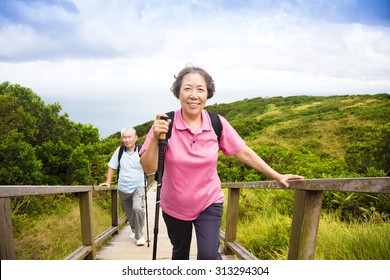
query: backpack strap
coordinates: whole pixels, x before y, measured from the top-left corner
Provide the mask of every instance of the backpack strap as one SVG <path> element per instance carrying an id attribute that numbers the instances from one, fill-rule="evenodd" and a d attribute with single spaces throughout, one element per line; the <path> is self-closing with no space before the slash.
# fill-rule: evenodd
<path id="1" fill-rule="evenodd" d="M 223 127 L 219 116 L 217 113 L 212 112 L 208 112 L 210 117 L 213 128 L 217 136 L 218 142 L 220 141 L 222 131 Z"/>
<path id="2" fill-rule="evenodd" d="M 223 129 L 221 121 L 219 115 L 216 113 L 207 111 L 210 117 L 213 129 L 217 136 L 218 142 L 220 141 L 222 130 Z M 171 112 L 166 113 L 171 121 L 169 125 L 169 128 L 166 136 L 167 141 L 171 136 L 172 129 L 175 112 L 173 111 L 169 111 Z"/>
<path id="3" fill-rule="evenodd" d="M 142 144 L 140 144 L 136 143 L 135 145 L 134 152 L 137 151 L 138 151 L 139 156 L 140 155 L 140 151 L 142 147 Z"/>
<path id="4" fill-rule="evenodd" d="M 121 145 L 118 153 L 118 162 L 117 175 L 119 181 L 120 162 L 120 161 L 124 151 L 126 150 L 126 148 L 123 144 L 122 147 Z"/>

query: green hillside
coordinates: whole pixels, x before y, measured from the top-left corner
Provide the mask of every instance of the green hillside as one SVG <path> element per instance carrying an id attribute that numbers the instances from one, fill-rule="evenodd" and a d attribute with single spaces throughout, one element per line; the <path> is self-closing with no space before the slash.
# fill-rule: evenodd
<path id="1" fill-rule="evenodd" d="M 343 158 L 345 149 L 350 145 L 350 134 L 353 130 L 373 125 L 382 125 L 390 123 L 390 96 L 386 93 L 376 95 L 361 95 L 318 97 L 308 96 L 278 97 L 265 99 L 261 98 L 256 98 L 232 103 L 209 106 L 210 110 L 216 111 L 227 118 L 239 132 L 243 136 L 247 139 L 249 145 L 265 144 L 278 145 L 290 149 L 294 149 L 298 147 L 311 146 L 315 145 L 318 152 L 328 153 L 338 158 Z"/>
<path id="2" fill-rule="evenodd" d="M 390 174 L 390 94 L 378 94 L 376 95 L 355 95 L 320 97 L 310 96 L 302 96 L 263 98 L 248 99 L 228 104 L 217 104 L 208 106 L 208 110 L 217 112 L 226 117 L 245 140 L 249 146 L 255 150 L 267 161 L 281 172 L 298 173 L 310 178 L 330 177 L 373 176 Z M 245 173 L 235 180 L 245 180 Z M 226 180 L 230 179 L 222 174 Z"/>
<path id="3" fill-rule="evenodd" d="M 253 149 L 267 162 L 279 172 L 300 174 L 308 178 L 338 177 L 381 176 L 389 175 L 390 169 L 390 94 L 376 94 L 372 95 L 318 96 L 297 96 L 247 99 L 227 104 L 214 104 L 205 108 L 218 113 L 226 118 Z M 100 141 L 98 129 L 93 126 L 72 122 L 66 113 L 60 116 L 61 104 L 45 104 L 38 95 L 30 89 L 4 82 L 0 86 L 1 116 L 0 131 L 0 184 L 63 184 L 67 185 L 84 184 L 96 184 L 105 179 L 106 165 L 113 151 L 120 143 L 119 132 Z M 218 168 L 222 181 L 237 181 L 262 180 L 266 178 L 236 161 L 235 158 L 226 158 L 221 153 Z M 153 122 L 149 122 L 136 126 L 141 143 Z"/>

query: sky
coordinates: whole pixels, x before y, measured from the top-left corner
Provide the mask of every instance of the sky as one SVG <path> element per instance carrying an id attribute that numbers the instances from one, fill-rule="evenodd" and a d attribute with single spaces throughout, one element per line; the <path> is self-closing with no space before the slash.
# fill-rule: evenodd
<path id="1" fill-rule="evenodd" d="M 200 66 L 210 73 L 216 83 L 216 94 L 207 104 L 228 103 L 249 98 L 274 96 L 364 94 L 390 93 L 390 0 L 251 0 L 245 1 L 225 0 L 0 0 L 0 83 L 7 81 L 31 89 L 43 99 L 46 104 L 59 103 L 72 121 L 89 124 L 99 129 L 100 137 L 104 138 L 128 126 L 135 126 L 154 119 L 157 113 L 178 109 L 180 105 L 170 90 L 175 75 L 186 65 Z"/>

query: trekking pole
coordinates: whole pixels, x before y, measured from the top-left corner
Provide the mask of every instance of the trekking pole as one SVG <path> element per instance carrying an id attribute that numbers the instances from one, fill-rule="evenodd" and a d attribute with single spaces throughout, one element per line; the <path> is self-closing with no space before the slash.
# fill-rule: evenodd
<path id="1" fill-rule="evenodd" d="M 156 260 L 157 246 L 157 241 L 159 226 L 159 216 L 160 200 L 160 196 L 162 181 L 162 177 L 164 166 L 164 156 L 166 144 L 166 133 L 162 133 L 159 135 L 158 148 L 158 166 L 156 176 L 157 174 L 157 190 L 156 197 L 155 218 L 154 232 L 153 253 L 153 260 Z M 167 119 L 169 118 L 163 117 L 160 118 L 163 119 Z"/>
<path id="2" fill-rule="evenodd" d="M 146 214 L 146 221 L 147 237 L 147 247 L 150 247 L 149 230 L 148 219 L 148 203 L 147 199 L 148 183 L 148 179 L 145 173 L 145 198 Z"/>

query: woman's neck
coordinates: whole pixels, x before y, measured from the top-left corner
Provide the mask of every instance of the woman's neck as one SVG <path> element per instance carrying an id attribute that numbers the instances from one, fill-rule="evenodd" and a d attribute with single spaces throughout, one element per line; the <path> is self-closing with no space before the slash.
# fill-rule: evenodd
<path id="1" fill-rule="evenodd" d="M 194 133 L 199 129 L 202 123 L 202 113 L 201 113 L 197 115 L 187 115 L 182 112 L 182 116 L 185 123 L 190 130 Z"/>

